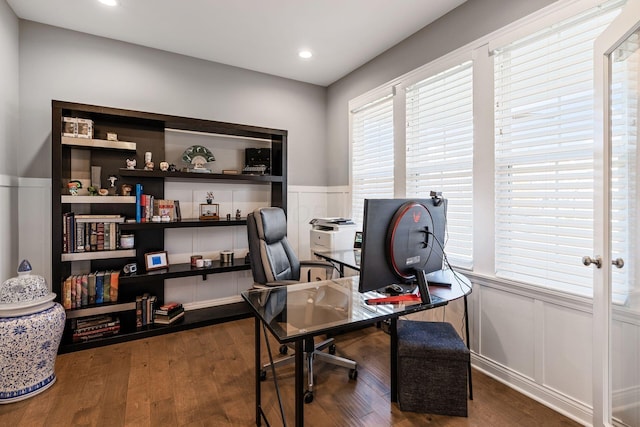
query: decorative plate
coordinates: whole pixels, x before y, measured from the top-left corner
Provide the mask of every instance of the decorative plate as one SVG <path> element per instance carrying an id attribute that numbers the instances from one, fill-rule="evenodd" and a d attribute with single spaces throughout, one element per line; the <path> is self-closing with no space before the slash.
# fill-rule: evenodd
<path id="1" fill-rule="evenodd" d="M 215 161 L 215 157 L 208 148 L 198 145 L 193 145 L 185 150 L 182 156 L 182 160 L 187 163 L 195 165 L 201 167 L 206 163 Z"/>

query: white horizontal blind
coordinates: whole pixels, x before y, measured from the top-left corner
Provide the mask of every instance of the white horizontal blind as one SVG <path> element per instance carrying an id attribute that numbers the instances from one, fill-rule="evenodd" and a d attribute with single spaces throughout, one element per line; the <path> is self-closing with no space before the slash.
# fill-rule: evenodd
<path id="1" fill-rule="evenodd" d="M 358 224 L 362 224 L 364 203 L 364 198 L 394 198 L 394 151 L 393 128 L 393 98 L 389 95 L 352 112 L 352 125 L 351 129 L 352 153 L 351 163 L 352 169 L 352 219 Z"/>
<path id="2" fill-rule="evenodd" d="M 473 107 L 472 62 L 470 61 L 428 78 L 407 88 L 406 99 L 406 197 L 429 197 L 431 191 L 439 191 L 448 199 L 446 244 L 445 251 L 451 264 L 461 267 L 472 268 L 473 231 L 472 226 L 473 196 L 472 192 L 473 140 Z"/>
<path id="3" fill-rule="evenodd" d="M 625 262 L 624 269 L 612 268 L 612 292 L 614 301 L 624 301 L 631 291 L 637 290 L 637 263 L 638 255 L 637 244 L 640 236 L 638 228 L 637 174 L 638 150 L 638 129 L 640 81 L 640 33 L 635 33 L 618 49 L 613 53 L 611 95 L 611 225 L 611 259 L 622 258 Z"/>
<path id="4" fill-rule="evenodd" d="M 496 243 L 495 264 L 497 276 L 537 285 L 592 296 L 592 271 L 581 264 L 581 257 L 593 251 L 593 113 L 594 109 L 593 72 L 593 42 L 619 11 L 622 1 L 615 1 L 592 9 L 494 51 L 495 93 L 495 165 Z"/>

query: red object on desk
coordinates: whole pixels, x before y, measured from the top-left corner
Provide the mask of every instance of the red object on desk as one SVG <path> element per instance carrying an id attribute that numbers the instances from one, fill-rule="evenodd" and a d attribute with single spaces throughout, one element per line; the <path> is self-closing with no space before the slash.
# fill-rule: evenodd
<path id="1" fill-rule="evenodd" d="M 393 304 L 405 302 L 421 302 L 421 298 L 419 295 L 411 294 L 401 295 L 385 297 L 377 298 L 373 298 L 366 300 L 367 305 L 389 304 Z"/>

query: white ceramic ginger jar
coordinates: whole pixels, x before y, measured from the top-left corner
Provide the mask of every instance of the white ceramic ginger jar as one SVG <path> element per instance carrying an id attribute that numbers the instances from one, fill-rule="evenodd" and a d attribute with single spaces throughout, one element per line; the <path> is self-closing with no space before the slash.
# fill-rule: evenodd
<path id="1" fill-rule="evenodd" d="M 56 379 L 54 371 L 55 360 L 63 332 L 66 318 L 64 307 L 53 301 L 57 295 L 51 292 L 42 276 L 31 274 L 31 266 L 27 260 L 23 260 L 18 269 L 18 276 L 7 280 L 0 287 L 0 404 L 10 403 L 22 400 L 42 392 L 54 384 Z"/>

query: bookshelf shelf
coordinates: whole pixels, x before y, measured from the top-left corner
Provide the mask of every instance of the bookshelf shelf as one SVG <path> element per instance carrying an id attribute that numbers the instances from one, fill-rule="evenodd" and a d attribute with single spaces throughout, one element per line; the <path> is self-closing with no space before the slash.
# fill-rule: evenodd
<path id="1" fill-rule="evenodd" d="M 61 254 L 61 261 L 65 262 L 76 261 L 97 260 L 104 259 L 127 258 L 131 258 L 136 256 L 136 249 L 126 249 L 124 250 L 102 251 L 95 251 L 75 253 L 67 253 Z"/>
<path id="2" fill-rule="evenodd" d="M 61 203 L 68 204 L 136 204 L 135 196 L 80 196 L 62 195 L 60 199 Z"/>
<path id="3" fill-rule="evenodd" d="M 233 263 L 223 264 L 218 260 L 214 260 L 212 266 L 199 268 L 191 266 L 189 263 L 171 264 L 165 269 L 151 271 L 128 276 L 126 275 L 120 277 L 120 283 L 125 285 L 131 283 L 147 281 L 151 278 L 156 279 L 160 278 L 165 279 L 194 276 L 206 276 L 210 274 L 214 274 L 227 272 L 248 270 L 252 267 L 245 260 L 235 258 Z"/>
<path id="4" fill-rule="evenodd" d="M 148 338 L 154 336 L 212 325 L 228 321 L 252 317 L 248 307 L 244 301 L 239 301 L 218 306 L 189 310 L 185 311 L 184 319 L 170 325 L 150 325 L 139 329 L 134 327 L 123 324 L 120 334 L 109 337 L 94 340 L 83 343 L 72 343 L 68 340 L 64 339 L 60 347 L 59 353 L 66 353 L 124 342 L 136 339 Z"/>
<path id="5" fill-rule="evenodd" d="M 112 141 L 99 139 L 83 138 L 61 136 L 61 144 L 76 148 L 99 149 L 108 149 L 130 151 L 136 152 L 136 142 L 116 141 Z"/>
<path id="6" fill-rule="evenodd" d="M 251 181 L 259 183 L 283 182 L 283 176 L 268 175 L 234 174 L 202 173 L 176 171 L 178 172 L 160 171 L 158 170 L 148 171 L 141 169 L 132 169 L 120 168 L 120 175 L 130 177 L 159 178 L 181 180 L 185 179 L 190 180 L 196 179 L 201 180 L 245 181 Z"/>
<path id="7" fill-rule="evenodd" d="M 130 302 L 128 303 L 112 303 L 98 304 L 92 305 L 78 309 L 66 310 L 67 319 L 79 318 L 82 317 L 102 314 L 106 314 L 118 312 L 134 310 L 135 308 L 135 302 Z"/>
<path id="8" fill-rule="evenodd" d="M 132 222 L 120 224 L 120 230 L 148 230 L 159 229 L 182 228 L 205 227 L 219 227 L 242 226 L 246 226 L 246 218 L 228 220 L 224 219 L 216 220 L 201 220 L 197 218 L 191 219 L 186 219 L 168 222 L 146 222 L 138 223 Z"/>
<path id="9" fill-rule="evenodd" d="M 61 303 L 66 279 L 75 276 L 77 293 L 84 284 L 78 277 L 94 272 L 120 271 L 117 302 L 91 305 L 81 299 L 74 299 L 80 307 L 67 310 L 68 321 L 60 352 L 72 351 L 186 329 L 249 315 L 241 299 L 221 298 L 217 307 L 185 311 L 185 319 L 170 325 L 136 327 L 136 298 L 144 295 L 155 296 L 158 304 L 165 303 L 165 281 L 171 278 L 173 287 L 182 278 L 202 277 L 203 282 L 209 275 L 250 270 L 250 265 L 242 258 L 236 258 L 232 264 L 222 264 L 217 260 L 208 268 L 193 268 L 190 263 L 171 264 L 165 269 L 145 271 L 146 254 L 166 250 L 165 235 L 182 240 L 196 233 L 177 233 L 167 230 L 205 228 L 214 233 L 233 234 L 239 232 L 227 227 L 246 227 L 246 218 L 211 220 L 188 218 L 170 222 L 128 222 L 139 212 L 141 203 L 134 197 L 136 187 L 142 189 L 141 193 L 162 200 L 176 188 L 213 187 L 227 189 L 229 184 L 257 186 L 255 194 L 266 195 L 265 205 L 287 208 L 287 131 L 260 127 L 52 100 L 52 289 Z M 175 153 L 184 139 L 186 149 L 193 142 L 194 135 L 212 136 L 210 144 L 220 144 L 228 154 L 229 172 L 242 169 L 238 163 L 248 149 L 258 146 L 269 151 L 269 174 L 172 172 L 159 170 L 159 161 L 180 162 Z M 111 239 L 114 233 L 109 229 L 109 248 L 118 247 L 122 234 L 133 236 L 136 248 L 69 253 L 82 243 L 82 222 L 96 224 L 97 247 L 107 240 L 107 230 L 102 234 L 100 224 L 114 221 L 77 221 L 81 214 L 89 218 L 125 217 L 125 222 L 117 222 L 115 246 Z M 73 342 L 73 323 L 86 316 L 110 315 L 119 319 L 120 328 L 116 336 L 102 336 L 86 342 Z M 114 186 L 117 194 L 122 194 L 123 185 L 131 187 L 131 195 L 83 196 L 69 194 L 68 182 L 89 177 L 93 165 L 101 168 L 101 187 Z M 91 120 L 93 139 L 62 136 L 64 117 Z M 142 169 L 147 151 L 152 153 L 155 167 L 152 171 Z M 132 275 L 124 275 L 123 266 L 135 262 L 138 271 Z M 192 216 L 192 199 L 182 202 L 188 216 Z M 115 133 L 121 141 L 107 140 L 108 133 Z M 85 248 L 88 236 L 93 243 L 94 231 L 92 227 L 89 234 L 85 234 Z M 128 169 L 129 160 L 136 160 L 136 168 Z M 111 184 L 105 179 L 113 176 Z M 75 230 L 75 237 L 67 230 Z"/>

